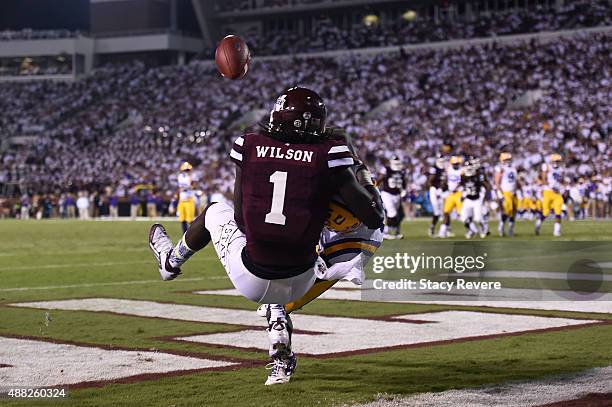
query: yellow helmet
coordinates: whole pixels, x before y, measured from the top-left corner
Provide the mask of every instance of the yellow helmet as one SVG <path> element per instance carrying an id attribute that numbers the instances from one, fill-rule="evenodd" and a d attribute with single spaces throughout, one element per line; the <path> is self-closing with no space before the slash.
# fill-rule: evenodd
<path id="1" fill-rule="evenodd" d="M 512 153 L 502 152 L 499 157 L 499 161 L 502 162 L 513 159 L 512 158 Z"/>
<path id="2" fill-rule="evenodd" d="M 180 166 L 180 171 L 191 171 L 193 167 L 190 163 L 185 161 Z"/>
<path id="3" fill-rule="evenodd" d="M 361 225 L 361 221 L 342 204 L 335 201 L 331 201 L 328 210 L 328 216 L 325 222 L 325 226 L 328 228 L 338 232 L 348 232 L 354 230 Z"/>
<path id="4" fill-rule="evenodd" d="M 450 163 L 451 165 L 458 164 L 462 164 L 463 162 L 463 158 L 464 157 L 455 155 L 450 158 Z"/>
<path id="5" fill-rule="evenodd" d="M 551 154 L 549 158 L 551 162 L 558 162 L 562 161 L 562 156 L 560 154 L 554 153 L 555 154 Z"/>

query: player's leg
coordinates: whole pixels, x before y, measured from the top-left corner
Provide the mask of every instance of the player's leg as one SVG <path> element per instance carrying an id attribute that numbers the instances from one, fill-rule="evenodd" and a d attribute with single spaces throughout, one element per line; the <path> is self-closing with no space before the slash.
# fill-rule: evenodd
<path id="1" fill-rule="evenodd" d="M 293 328 L 291 320 L 284 307 L 279 304 L 270 304 L 266 310 L 266 316 L 268 325 L 266 329 L 269 340 L 269 355 L 271 362 L 265 367 L 270 370 L 265 385 L 283 384 L 289 381 L 297 366 L 297 357 L 291 349 L 291 339 Z"/>
<path id="2" fill-rule="evenodd" d="M 545 219 L 549 216 L 551 208 L 551 199 L 550 194 L 553 192 L 545 189 L 542 194 L 542 209 L 539 218 L 536 223 L 535 235 L 539 235 L 541 228 L 541 226 Z"/>
<path id="3" fill-rule="evenodd" d="M 470 200 L 465 200 L 460 214 L 460 218 L 463 223 L 466 230 L 465 237 L 470 240 L 474 235 L 472 228 L 472 223 L 473 209 L 471 203 L 470 205 Z"/>
<path id="4" fill-rule="evenodd" d="M 381 198 L 385 212 L 386 216 L 385 238 L 391 239 L 395 239 L 398 235 L 399 223 L 399 209 L 400 201 L 399 197 L 389 193 L 390 192 L 383 191 L 381 194 Z"/>
<path id="5" fill-rule="evenodd" d="M 429 195 L 432 211 L 432 219 L 431 223 L 429 227 L 429 237 L 435 237 L 435 229 L 440 217 L 441 213 L 441 201 L 440 203 L 441 198 L 439 194 L 438 188 L 431 186 L 429 190 Z"/>
<path id="6" fill-rule="evenodd" d="M 453 194 L 451 194 L 445 198 L 443 209 L 443 221 L 440 227 L 438 236 L 441 238 L 446 238 L 448 234 L 448 231 L 450 223 L 450 215 L 455 205 L 454 206 Z"/>
<path id="7" fill-rule="evenodd" d="M 561 236 L 561 218 L 563 203 L 563 198 L 561 194 L 556 193 L 552 200 L 552 208 L 555 214 L 555 221 L 553 229 L 553 236 L 557 237 Z"/>
<path id="8" fill-rule="evenodd" d="M 518 200 L 516 196 L 512 193 L 508 193 L 507 199 L 510 203 L 509 208 L 509 212 L 507 213 L 508 219 L 508 236 L 513 238 L 514 232 L 515 219 L 518 207 Z"/>
<path id="9" fill-rule="evenodd" d="M 483 220 L 483 216 L 482 201 L 479 199 L 473 201 L 473 222 L 472 224 L 474 233 L 479 235 L 482 238 L 486 237 L 481 227 Z"/>
<path id="10" fill-rule="evenodd" d="M 511 202 L 508 198 L 507 192 L 503 192 L 502 196 L 500 208 L 500 221 L 498 227 L 498 233 L 500 237 L 504 237 L 506 235 L 505 230 L 505 225 L 508 219 L 508 215 L 511 210 Z"/>

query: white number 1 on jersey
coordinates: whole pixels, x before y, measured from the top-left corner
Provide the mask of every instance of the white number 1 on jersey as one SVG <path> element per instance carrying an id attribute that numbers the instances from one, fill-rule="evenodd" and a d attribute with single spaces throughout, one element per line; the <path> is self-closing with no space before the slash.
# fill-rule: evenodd
<path id="1" fill-rule="evenodd" d="M 273 184 L 273 190 L 271 208 L 270 212 L 266 214 L 265 221 L 267 223 L 282 225 L 285 225 L 286 217 L 283 213 L 287 179 L 287 172 L 281 171 L 277 171 L 270 175 L 269 181 Z"/>

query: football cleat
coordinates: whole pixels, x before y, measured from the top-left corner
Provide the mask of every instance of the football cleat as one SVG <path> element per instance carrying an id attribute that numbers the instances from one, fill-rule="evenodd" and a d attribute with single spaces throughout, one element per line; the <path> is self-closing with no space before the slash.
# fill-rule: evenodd
<path id="1" fill-rule="evenodd" d="M 466 230 L 465 237 L 467 239 L 472 239 L 474 237 L 475 233 L 473 231 L 469 230 L 467 232 Z"/>
<path id="2" fill-rule="evenodd" d="M 155 224 L 151 226 L 149 234 L 149 245 L 158 263 L 158 267 L 162 280 L 166 281 L 175 279 L 181 272 L 180 268 L 172 268 L 168 263 L 168 258 L 174 246 L 165 229 L 161 224 Z"/>
<path id="3" fill-rule="evenodd" d="M 266 381 L 265 385 L 285 384 L 289 382 L 291 377 L 295 370 L 297 365 L 297 356 L 293 353 L 286 358 L 276 358 L 270 363 L 265 368 L 271 370 Z"/>
<path id="4" fill-rule="evenodd" d="M 263 317 L 267 317 L 267 313 L 270 305 L 268 304 L 262 304 L 257 308 L 256 312 L 258 316 Z"/>

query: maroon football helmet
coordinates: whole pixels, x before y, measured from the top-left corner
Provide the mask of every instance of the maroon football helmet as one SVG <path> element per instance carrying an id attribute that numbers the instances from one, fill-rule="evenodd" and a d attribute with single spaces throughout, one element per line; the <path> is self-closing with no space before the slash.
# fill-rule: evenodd
<path id="1" fill-rule="evenodd" d="M 294 87 L 289 89 L 278 98 L 270 115 L 269 128 L 270 133 L 281 137 L 289 142 L 311 142 L 323 137 L 326 122 L 327 110 L 322 98 L 315 92 L 309 89 L 301 87 Z"/>

